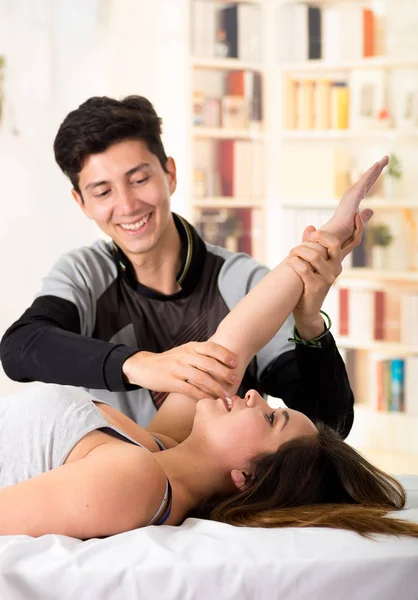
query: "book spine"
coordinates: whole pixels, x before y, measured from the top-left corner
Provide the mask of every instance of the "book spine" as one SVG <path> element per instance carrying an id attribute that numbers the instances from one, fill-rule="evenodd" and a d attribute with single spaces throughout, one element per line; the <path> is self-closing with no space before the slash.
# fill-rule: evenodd
<path id="1" fill-rule="evenodd" d="M 339 335 L 349 335 L 349 298 L 350 290 L 347 288 L 340 288 L 339 291 Z"/>
<path id="2" fill-rule="evenodd" d="M 319 7 L 309 6 L 308 9 L 308 59 L 321 59 L 321 10 Z"/>
<path id="3" fill-rule="evenodd" d="M 390 409 L 393 411 L 403 411 L 404 407 L 404 359 L 392 359 L 391 364 L 391 402 Z"/>

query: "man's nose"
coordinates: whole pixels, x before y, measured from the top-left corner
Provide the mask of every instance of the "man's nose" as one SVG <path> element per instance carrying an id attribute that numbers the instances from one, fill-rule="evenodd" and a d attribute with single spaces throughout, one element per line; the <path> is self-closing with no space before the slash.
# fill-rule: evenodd
<path id="1" fill-rule="evenodd" d="M 120 210 L 123 214 L 130 214 L 138 209 L 140 202 L 135 193 L 133 189 L 123 186 L 118 191 L 118 202 Z"/>

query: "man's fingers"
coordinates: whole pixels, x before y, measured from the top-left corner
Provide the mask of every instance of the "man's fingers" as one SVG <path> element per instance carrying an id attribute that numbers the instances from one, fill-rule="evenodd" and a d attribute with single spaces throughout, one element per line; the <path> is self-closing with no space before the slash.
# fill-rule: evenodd
<path id="1" fill-rule="evenodd" d="M 200 390 L 205 394 L 201 397 L 224 397 L 229 394 L 220 383 L 210 375 L 196 368 L 191 367 L 184 371 L 182 376 L 187 382 Z"/>
<path id="2" fill-rule="evenodd" d="M 237 361 L 235 355 L 228 350 L 221 346 L 213 342 L 208 342 L 192 343 L 193 350 L 198 354 L 206 356 L 214 359 L 221 363 L 230 368 L 235 368 L 237 365 Z"/>
<path id="3" fill-rule="evenodd" d="M 303 233 L 302 240 L 303 241 L 305 241 L 311 233 L 312 233 L 317 230 L 316 229 L 313 225 L 310 225 L 306 227 Z"/>
<path id="4" fill-rule="evenodd" d="M 236 372 L 232 369 L 227 367 L 222 363 L 215 359 L 207 357 L 206 355 L 195 355 L 188 364 L 196 369 L 220 380 L 228 384 L 235 384 L 237 380 Z"/>

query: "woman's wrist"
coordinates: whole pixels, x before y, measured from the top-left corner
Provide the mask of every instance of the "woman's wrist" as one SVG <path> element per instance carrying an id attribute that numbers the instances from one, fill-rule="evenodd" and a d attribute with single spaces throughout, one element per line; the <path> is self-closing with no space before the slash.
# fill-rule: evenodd
<path id="1" fill-rule="evenodd" d="M 308 319 L 306 317 L 302 318 L 298 317 L 297 313 L 294 313 L 295 326 L 300 337 L 301 338 L 306 341 L 310 341 L 322 335 L 325 329 L 325 325 L 323 317 L 319 314 L 315 317 Z"/>

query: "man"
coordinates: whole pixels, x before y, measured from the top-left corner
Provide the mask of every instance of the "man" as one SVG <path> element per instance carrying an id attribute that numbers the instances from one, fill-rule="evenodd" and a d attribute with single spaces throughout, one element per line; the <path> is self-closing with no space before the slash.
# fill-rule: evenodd
<path id="1" fill-rule="evenodd" d="M 8 376 L 19 381 L 43 381 L 85 387 L 96 397 L 112 404 L 142 425 L 146 425 L 164 401 L 168 392 L 179 392 L 196 398 L 225 396 L 237 377 L 235 357 L 226 349 L 206 341 L 215 331 L 222 318 L 269 270 L 248 256 L 206 244 L 188 222 L 170 211 L 170 198 L 176 187 L 176 169 L 174 160 L 166 155 L 161 139 L 161 122 L 150 102 L 143 97 L 131 96 L 119 101 L 104 97 L 91 98 L 66 117 L 57 134 L 54 145 L 56 161 L 73 185 L 73 197 L 87 217 L 92 219 L 113 242 L 98 241 L 91 247 L 75 250 L 61 257 L 44 280 L 42 288 L 31 306 L 3 337 L 0 350 L 3 367 Z M 250 388 L 284 399 L 287 405 L 341 429 L 345 436 L 350 429 L 353 417 L 353 397 L 343 363 L 330 332 L 326 332 L 320 309 L 332 281 L 338 273 L 330 273 L 313 257 L 301 274 L 305 285 L 301 301 L 293 313 L 298 344 L 288 341 L 294 336 L 293 320 L 289 319 L 278 333 L 251 362 L 243 378 L 239 392 L 243 394 Z"/>

